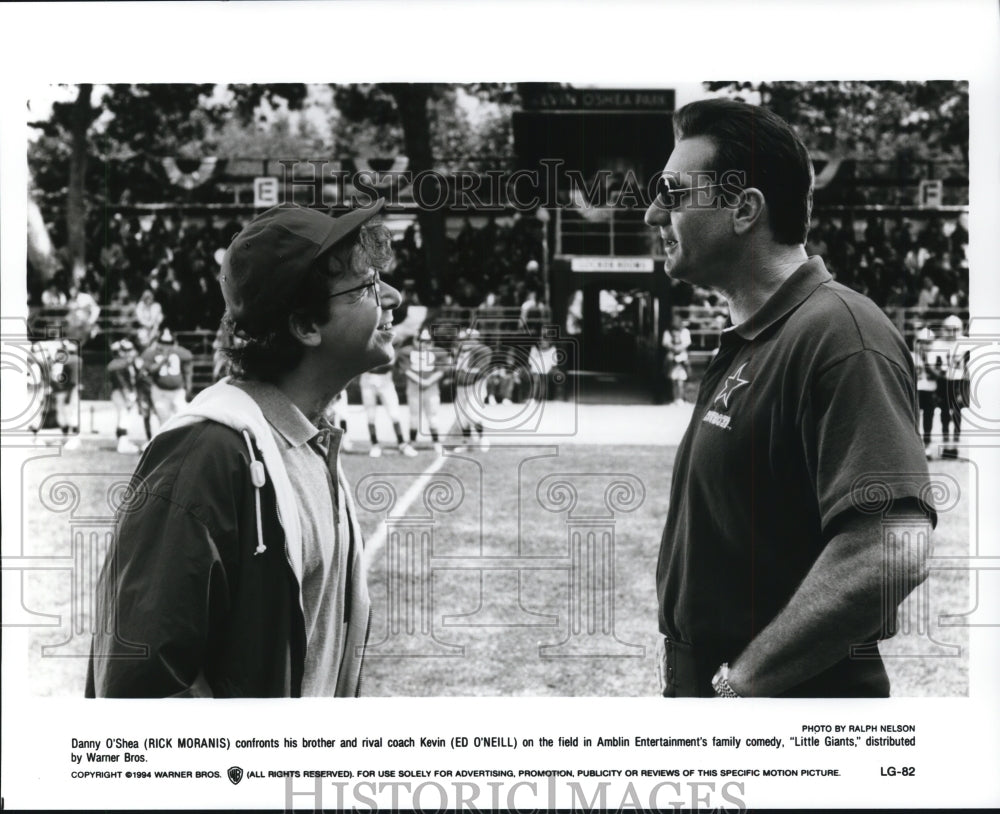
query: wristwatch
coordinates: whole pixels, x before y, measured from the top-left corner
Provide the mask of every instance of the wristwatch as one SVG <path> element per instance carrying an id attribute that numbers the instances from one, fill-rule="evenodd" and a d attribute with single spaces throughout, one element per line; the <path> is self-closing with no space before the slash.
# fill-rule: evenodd
<path id="1" fill-rule="evenodd" d="M 720 666 L 712 679 L 712 687 L 717 696 L 727 698 L 738 698 L 742 697 L 733 689 L 729 683 L 729 666 L 727 662 L 723 662 Z"/>

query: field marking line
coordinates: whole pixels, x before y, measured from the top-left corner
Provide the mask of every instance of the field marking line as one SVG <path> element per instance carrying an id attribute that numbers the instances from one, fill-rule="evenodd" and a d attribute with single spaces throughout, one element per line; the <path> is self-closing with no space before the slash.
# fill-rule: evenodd
<path id="1" fill-rule="evenodd" d="M 437 455 L 435 460 L 415 479 L 394 508 L 394 513 L 404 514 L 416 499 L 419 494 L 428 484 L 432 476 L 438 472 L 444 464 L 446 455 Z M 382 518 L 370 539 L 365 541 L 366 570 L 371 567 L 375 557 L 385 542 L 387 534 L 387 521 Z"/>
<path id="2" fill-rule="evenodd" d="M 412 504 L 421 490 L 426 487 L 431 477 L 439 471 L 444 464 L 446 455 L 442 453 L 418 476 L 404 494 L 395 510 L 402 516 Z M 382 518 L 370 539 L 365 539 L 364 547 L 365 567 L 366 573 L 371 566 L 376 556 L 385 542 L 387 535 L 387 525 L 386 520 Z M 446 426 L 441 436 L 448 437 L 458 423 L 455 419 L 445 420 Z"/>

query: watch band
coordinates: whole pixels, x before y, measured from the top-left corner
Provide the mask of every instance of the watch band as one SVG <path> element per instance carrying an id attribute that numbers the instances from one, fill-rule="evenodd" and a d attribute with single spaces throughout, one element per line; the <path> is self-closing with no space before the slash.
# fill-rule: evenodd
<path id="1" fill-rule="evenodd" d="M 728 680 L 729 670 L 728 662 L 724 662 L 719 668 L 712 680 L 712 687 L 717 696 L 727 698 L 738 698 L 743 697 L 731 687 Z"/>

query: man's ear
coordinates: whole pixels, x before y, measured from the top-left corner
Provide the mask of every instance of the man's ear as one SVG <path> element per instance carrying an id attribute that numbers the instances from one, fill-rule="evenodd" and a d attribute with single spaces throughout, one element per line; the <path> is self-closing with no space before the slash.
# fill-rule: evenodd
<path id="1" fill-rule="evenodd" d="M 319 326 L 314 319 L 303 313 L 296 312 L 289 315 L 288 322 L 290 334 L 305 346 L 310 347 L 314 347 L 319 345 L 321 340 Z"/>
<path id="2" fill-rule="evenodd" d="M 733 225 L 735 233 L 739 235 L 749 233 L 766 215 L 766 204 L 763 194 L 753 186 L 740 191 L 738 204 L 733 211 Z"/>

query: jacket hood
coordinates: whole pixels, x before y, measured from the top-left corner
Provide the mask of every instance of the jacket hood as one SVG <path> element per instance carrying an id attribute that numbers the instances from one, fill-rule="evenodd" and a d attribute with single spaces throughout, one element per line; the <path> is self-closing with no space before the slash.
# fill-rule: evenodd
<path id="1" fill-rule="evenodd" d="M 229 383 L 229 379 L 225 378 L 202 391 L 180 411 L 159 428 L 157 434 L 207 420 L 222 424 L 242 434 L 245 438 L 252 461 L 251 472 L 258 502 L 260 490 L 265 482 L 250 441 L 259 449 L 263 460 L 263 467 L 270 476 L 275 490 L 279 521 L 286 535 L 286 553 L 300 586 L 300 603 L 302 575 L 302 532 L 293 490 L 278 448 L 269 425 L 257 403 L 245 392 Z M 258 534 L 261 527 L 258 519 Z"/>

